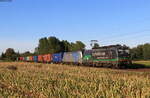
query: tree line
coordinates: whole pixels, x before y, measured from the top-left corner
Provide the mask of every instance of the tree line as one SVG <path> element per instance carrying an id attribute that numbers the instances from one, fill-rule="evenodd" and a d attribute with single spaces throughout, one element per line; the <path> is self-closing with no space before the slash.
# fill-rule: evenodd
<path id="1" fill-rule="evenodd" d="M 64 40 L 60 41 L 58 38 L 54 37 L 47 37 L 49 38 L 45 37 L 43 39 L 42 37 L 39 41 L 38 47 L 35 48 L 35 53 L 38 54 L 43 54 L 52 53 L 65 52 L 74 51 L 83 50 L 85 49 L 85 45 L 84 43 L 80 41 L 76 41 L 75 43 L 67 41 L 68 40 Z"/>
<path id="2" fill-rule="evenodd" d="M 138 46 L 131 49 L 130 48 L 131 58 L 134 60 L 150 60 L 150 44 L 149 43 L 145 43 L 147 44 L 139 45 Z"/>
<path id="3" fill-rule="evenodd" d="M 0 57 L 1 60 L 8 60 L 6 61 L 12 60 L 12 61 L 16 60 L 16 58 L 21 56 L 25 57 L 26 56 L 30 56 L 44 54 L 52 53 L 67 52 L 82 50 L 86 49 L 85 48 L 85 44 L 82 41 L 70 42 L 66 40 L 62 40 L 62 41 L 57 38 L 53 36 L 49 37 L 48 38 L 46 37 L 39 39 L 39 43 L 37 47 L 35 49 L 34 53 L 32 53 L 28 51 L 27 51 L 23 53 L 15 52 L 15 50 L 11 48 L 6 49 L 5 53 L 2 53 L 2 55 Z"/>

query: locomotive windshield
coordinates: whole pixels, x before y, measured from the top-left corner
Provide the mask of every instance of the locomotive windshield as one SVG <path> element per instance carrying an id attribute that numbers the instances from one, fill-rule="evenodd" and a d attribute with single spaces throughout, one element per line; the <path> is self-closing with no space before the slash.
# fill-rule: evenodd
<path id="1" fill-rule="evenodd" d="M 129 49 L 119 49 L 118 52 L 119 57 L 129 57 Z"/>

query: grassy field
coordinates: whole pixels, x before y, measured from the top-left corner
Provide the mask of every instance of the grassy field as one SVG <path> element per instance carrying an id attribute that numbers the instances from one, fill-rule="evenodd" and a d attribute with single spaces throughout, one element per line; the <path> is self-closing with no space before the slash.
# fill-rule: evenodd
<path id="1" fill-rule="evenodd" d="M 140 64 L 146 67 L 150 67 L 150 61 L 133 61 L 133 64 Z"/>
<path id="2" fill-rule="evenodd" d="M 85 97 L 92 98 L 92 97 L 101 98 L 150 98 L 150 71 L 144 72 L 137 72 L 136 70 L 132 71 L 125 69 L 127 70 L 122 70 L 103 68 L 82 67 L 70 65 L 47 64 L 34 63 L 12 62 L 0 62 L 0 98 L 3 97 L 17 97 L 50 98 L 67 98 L 74 97 L 72 98 L 81 97 Z M 140 63 L 145 64 L 146 63 L 141 62 L 133 62 L 135 63 L 142 64 Z M 145 62 L 147 63 L 146 64 L 150 64 L 150 62 Z"/>

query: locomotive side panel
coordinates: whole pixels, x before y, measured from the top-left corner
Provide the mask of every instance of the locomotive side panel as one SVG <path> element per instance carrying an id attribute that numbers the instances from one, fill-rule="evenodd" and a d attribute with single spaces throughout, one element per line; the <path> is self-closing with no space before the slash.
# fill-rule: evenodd
<path id="1" fill-rule="evenodd" d="M 118 62 L 117 54 L 116 49 L 104 48 L 102 49 L 94 49 L 92 50 L 93 64 L 95 66 L 99 66 L 110 67 L 114 67 Z"/>
<path id="2" fill-rule="evenodd" d="M 92 50 L 85 50 L 83 54 L 83 58 L 82 61 L 83 59 L 83 64 L 87 66 L 92 66 L 93 62 L 92 54 Z"/>

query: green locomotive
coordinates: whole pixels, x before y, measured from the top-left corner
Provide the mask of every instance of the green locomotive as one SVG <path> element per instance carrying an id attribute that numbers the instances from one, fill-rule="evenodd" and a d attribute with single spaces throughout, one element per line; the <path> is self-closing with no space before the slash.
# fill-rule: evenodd
<path id="1" fill-rule="evenodd" d="M 118 45 L 112 45 L 110 46 L 105 46 L 90 50 L 85 50 L 83 56 L 83 64 L 93 66 L 101 66 L 105 67 L 118 68 L 123 68 L 130 64 L 131 64 L 129 49 L 129 48 L 124 46 Z"/>

